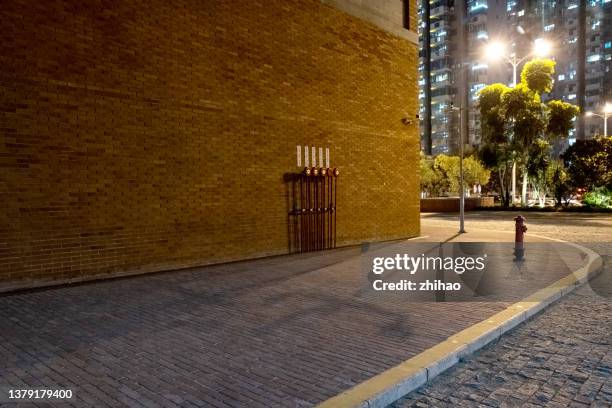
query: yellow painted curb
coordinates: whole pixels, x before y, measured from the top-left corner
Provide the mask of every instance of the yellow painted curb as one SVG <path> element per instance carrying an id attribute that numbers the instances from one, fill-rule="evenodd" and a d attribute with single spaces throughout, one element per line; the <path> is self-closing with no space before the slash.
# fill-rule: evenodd
<path id="1" fill-rule="evenodd" d="M 603 264 L 601 257 L 593 251 L 574 243 L 538 236 L 538 237 L 565 243 L 578 249 L 587 255 L 586 264 L 573 273 L 534 293 L 521 301 L 513 304 L 502 311 L 482 321 L 455 334 L 433 347 L 357 385 L 350 389 L 319 404 L 319 408 L 367 408 L 384 407 L 423 385 L 442 372 L 456 364 L 463 357 L 474 352 L 531 317 L 593 277 L 600 271 Z"/>

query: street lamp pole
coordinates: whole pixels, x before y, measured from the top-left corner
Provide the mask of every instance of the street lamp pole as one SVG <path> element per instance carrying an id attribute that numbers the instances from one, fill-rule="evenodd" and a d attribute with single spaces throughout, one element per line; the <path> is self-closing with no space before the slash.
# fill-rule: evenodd
<path id="1" fill-rule="evenodd" d="M 459 233 L 465 233 L 464 223 L 465 217 L 465 202 L 464 179 L 464 170 L 463 166 L 464 154 L 464 142 L 463 127 L 462 122 L 463 120 L 462 115 L 463 113 L 461 108 L 459 108 L 459 121 L 461 129 L 460 130 L 460 193 L 460 224 Z"/>
<path id="2" fill-rule="evenodd" d="M 532 54 L 528 54 L 519 60 L 516 59 L 516 55 L 512 54 L 511 58 L 503 56 L 506 60 L 508 62 L 512 65 L 513 71 L 513 77 L 512 86 L 516 88 L 517 80 L 517 73 L 519 65 L 528 57 Z M 512 170 L 512 193 L 511 191 L 512 199 L 512 204 L 514 204 L 516 195 L 516 161 L 513 161 Z"/>
<path id="3" fill-rule="evenodd" d="M 608 117 L 612 115 L 612 104 L 608 103 L 605 104 L 602 114 L 595 113 L 591 111 L 587 112 L 586 111 L 586 116 L 589 117 L 596 116 L 604 119 L 604 136 L 606 137 L 608 136 L 607 127 Z"/>
<path id="4" fill-rule="evenodd" d="M 465 233 L 465 200 L 464 177 L 464 168 L 463 164 L 464 158 L 464 128 L 462 124 L 463 122 L 463 107 L 455 107 L 451 106 L 450 109 L 452 111 L 458 111 L 459 121 L 459 140 L 460 162 L 459 199 L 460 197 L 459 206 L 459 220 L 460 222 L 459 233 Z"/>
<path id="5" fill-rule="evenodd" d="M 512 172 L 512 205 L 514 205 L 516 194 L 516 163 L 517 162 L 513 161 Z M 516 87 L 517 79 L 517 70 L 519 63 L 516 61 L 516 57 L 513 57 L 513 60 L 511 61 L 510 62 L 513 68 L 513 87 Z"/>

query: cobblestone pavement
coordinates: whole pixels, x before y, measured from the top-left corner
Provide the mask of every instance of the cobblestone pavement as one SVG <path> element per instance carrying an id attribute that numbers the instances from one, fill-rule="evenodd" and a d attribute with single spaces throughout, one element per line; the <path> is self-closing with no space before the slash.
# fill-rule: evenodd
<path id="1" fill-rule="evenodd" d="M 593 243 L 597 239 L 612 241 L 607 228 L 609 221 L 589 217 L 581 222 L 575 221 L 560 225 L 533 222 L 538 217 L 527 217 L 532 220 L 530 226 L 539 234 L 563 231 L 563 237 L 571 236 L 574 240 L 591 241 L 587 245 L 604 256 L 605 266 L 604 271 L 588 285 L 584 286 L 524 324 L 504 336 L 497 342 L 486 347 L 418 390 L 391 405 L 392 408 L 421 407 L 612 407 L 612 244 L 603 242 Z M 467 228 L 485 227 L 493 222 L 498 226 L 511 223 L 508 219 L 494 220 L 487 214 L 481 220 L 467 223 Z M 446 226 L 454 222 L 452 217 L 430 215 L 429 225 Z"/>

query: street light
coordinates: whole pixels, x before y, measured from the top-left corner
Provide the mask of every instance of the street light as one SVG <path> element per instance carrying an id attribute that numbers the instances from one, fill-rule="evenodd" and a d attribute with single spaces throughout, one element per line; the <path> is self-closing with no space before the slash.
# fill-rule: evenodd
<path id="1" fill-rule="evenodd" d="M 460 184 L 459 188 L 460 192 L 460 224 L 459 233 L 465 233 L 464 223 L 465 219 L 465 203 L 464 180 L 464 171 L 463 167 L 464 153 L 464 140 L 462 120 L 463 119 L 462 115 L 464 108 L 459 107 L 455 107 L 451 105 L 449 110 L 454 111 L 458 111 L 459 115 L 459 124 L 460 132 L 459 130 L 460 148 Z"/>
<path id="2" fill-rule="evenodd" d="M 608 136 L 607 131 L 607 125 L 608 117 L 612 115 L 612 104 L 610 103 L 606 103 L 602 112 L 604 114 L 593 113 L 595 112 L 589 111 L 584 114 L 588 117 L 596 116 L 604 119 L 604 136 L 606 137 Z"/>
<path id="3" fill-rule="evenodd" d="M 512 65 L 513 69 L 513 80 L 512 85 L 516 87 L 517 81 L 517 70 L 521 63 L 531 56 L 543 57 L 549 55 L 552 47 L 550 43 L 543 39 L 536 39 L 534 42 L 532 51 L 528 53 L 519 60 L 514 52 L 508 56 L 506 53 L 506 44 L 496 41 L 489 42 L 484 53 L 488 59 L 502 59 Z"/>
<path id="4" fill-rule="evenodd" d="M 506 54 L 506 46 L 504 43 L 497 41 L 490 42 L 486 48 L 486 55 L 488 59 L 502 59 L 511 64 L 513 71 L 513 79 L 512 86 L 516 88 L 517 82 L 517 71 L 520 64 L 528 58 L 534 55 L 539 57 L 543 57 L 549 55 L 552 47 L 550 42 L 540 38 L 535 40 L 534 42 L 532 51 L 519 59 L 514 52 L 508 56 Z M 515 203 L 516 189 L 516 162 L 513 162 L 512 171 L 512 202 Z M 519 33 L 523 28 L 519 26 Z"/>

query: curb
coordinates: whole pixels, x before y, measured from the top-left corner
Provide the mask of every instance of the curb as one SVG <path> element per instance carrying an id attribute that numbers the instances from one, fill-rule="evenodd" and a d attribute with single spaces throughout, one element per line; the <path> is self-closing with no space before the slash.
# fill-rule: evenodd
<path id="1" fill-rule="evenodd" d="M 458 363 L 462 358 L 475 352 L 541 311 L 562 297 L 568 294 L 597 275 L 601 270 L 603 263 L 602 258 L 595 252 L 580 245 L 556 239 L 530 234 L 531 236 L 564 243 L 586 253 L 586 264 L 579 269 L 485 320 L 455 334 L 431 348 L 321 403 L 317 407 L 322 408 L 352 407 L 359 408 L 381 408 L 388 405 L 425 384 L 441 373 Z"/>

